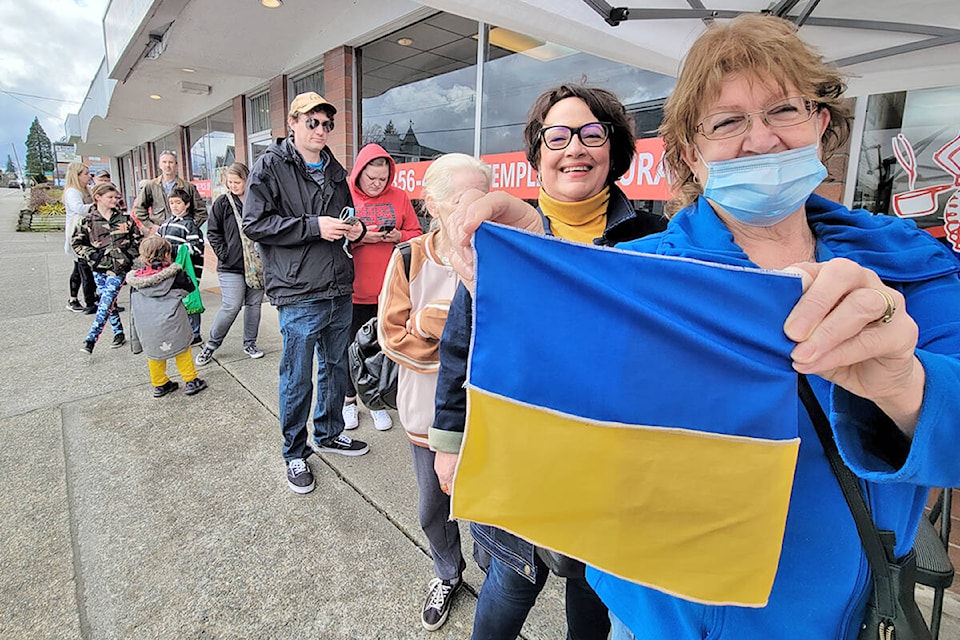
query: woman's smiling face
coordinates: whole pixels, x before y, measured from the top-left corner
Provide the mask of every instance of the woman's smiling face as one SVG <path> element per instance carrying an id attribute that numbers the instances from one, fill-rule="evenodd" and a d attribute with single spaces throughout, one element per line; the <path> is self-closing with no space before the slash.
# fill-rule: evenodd
<path id="1" fill-rule="evenodd" d="M 606 186 L 610 168 L 610 143 L 609 138 L 601 147 L 586 147 L 578 136 L 574 135 L 566 148 L 559 150 L 548 149 L 541 139 L 540 146 L 540 165 L 537 169 L 542 187 L 549 197 L 562 202 L 579 202 L 598 194 Z M 547 113 L 542 127 L 561 125 L 574 129 L 586 124 L 599 121 L 581 98 L 570 97 L 559 101 Z"/>

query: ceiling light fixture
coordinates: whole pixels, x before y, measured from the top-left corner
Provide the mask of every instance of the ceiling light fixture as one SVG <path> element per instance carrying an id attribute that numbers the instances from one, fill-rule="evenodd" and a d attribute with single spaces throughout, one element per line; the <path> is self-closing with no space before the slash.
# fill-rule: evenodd
<path id="1" fill-rule="evenodd" d="M 267 8 L 273 9 L 274 8 L 279 8 L 283 4 L 282 0 L 260 0 L 261 5 Z"/>
<path id="2" fill-rule="evenodd" d="M 158 100 L 162 99 L 162 96 L 158 94 L 151 94 L 149 97 L 154 100 Z"/>
<path id="3" fill-rule="evenodd" d="M 412 38 L 406 37 L 402 37 L 396 40 L 397 44 L 403 46 L 410 46 L 412 45 L 414 41 Z"/>
<path id="4" fill-rule="evenodd" d="M 124 130 L 123 128 L 117 127 L 115 129 L 116 132 L 123 132 Z"/>
<path id="5" fill-rule="evenodd" d="M 179 70 L 185 73 L 195 73 L 195 69 L 189 68 L 184 67 Z"/>
<path id="6" fill-rule="evenodd" d="M 184 93 L 196 95 L 209 95 L 211 91 L 211 86 L 206 84 L 184 81 L 178 81 L 178 87 L 181 93 Z"/>

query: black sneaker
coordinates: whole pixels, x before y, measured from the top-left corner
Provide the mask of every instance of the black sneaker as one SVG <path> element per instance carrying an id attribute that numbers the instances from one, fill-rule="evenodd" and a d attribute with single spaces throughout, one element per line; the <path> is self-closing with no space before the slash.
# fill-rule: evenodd
<path id="1" fill-rule="evenodd" d="M 95 314 L 98 308 L 97 305 L 89 305 L 83 309 L 83 313 L 87 315 L 90 315 Z"/>
<path id="2" fill-rule="evenodd" d="M 305 494 L 313 491 L 315 487 L 314 478 L 304 459 L 298 458 L 288 462 L 286 466 L 288 486 L 294 492 L 300 494 Z"/>
<path id="3" fill-rule="evenodd" d="M 85 340 L 83 345 L 82 350 L 91 355 L 96 343 L 92 340 Z"/>
<path id="4" fill-rule="evenodd" d="M 189 396 L 194 395 L 198 393 L 207 388 L 207 385 L 205 381 L 199 378 L 194 379 L 185 383 L 185 388 L 184 393 Z"/>
<path id="5" fill-rule="evenodd" d="M 447 581 L 435 578 L 430 581 L 428 593 L 422 609 L 421 621 L 424 628 L 429 631 L 434 631 L 438 629 L 446 622 L 454 595 L 462 583 L 460 579 Z"/>
<path id="6" fill-rule="evenodd" d="M 203 339 L 202 337 L 198 335 L 199 336 L 194 336 L 193 341 L 192 339 L 191 345 L 196 345 L 201 344 L 203 343 Z"/>
<path id="7" fill-rule="evenodd" d="M 66 309 L 73 312 L 84 312 L 85 307 L 78 302 L 80 301 L 73 299 L 75 300 L 69 300 L 66 306 Z"/>
<path id="8" fill-rule="evenodd" d="M 113 340 L 111 344 L 111 348 L 120 348 L 126 344 L 125 336 L 122 332 L 114 335 Z"/>
<path id="9" fill-rule="evenodd" d="M 178 389 L 179 385 L 176 381 L 169 380 L 163 385 L 154 387 L 153 398 L 160 398 Z"/>
<path id="10" fill-rule="evenodd" d="M 359 456 L 368 452 L 369 448 L 366 443 L 358 440 L 354 440 L 342 434 L 331 441 L 320 446 L 318 450 L 321 453 L 335 453 L 348 456 Z"/>
<path id="11" fill-rule="evenodd" d="M 125 307 L 122 306 L 118 304 L 115 304 L 114 309 L 118 312 L 123 312 L 126 310 Z"/>

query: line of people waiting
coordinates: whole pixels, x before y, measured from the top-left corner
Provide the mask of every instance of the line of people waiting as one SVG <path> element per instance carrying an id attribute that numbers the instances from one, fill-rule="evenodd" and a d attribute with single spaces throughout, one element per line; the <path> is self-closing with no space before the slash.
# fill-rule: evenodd
<path id="1" fill-rule="evenodd" d="M 491 170 L 473 158 L 452 153 L 435 161 L 424 178 L 424 200 L 435 227 L 427 234 L 404 237 L 402 216 L 384 216 L 379 197 L 392 177 L 393 163 L 379 148 L 369 149 L 350 177 L 326 145 L 338 109 L 315 92 L 295 96 L 288 113 L 290 136 L 270 146 L 247 177 L 238 233 L 259 244 L 265 295 L 277 308 L 283 343 L 279 374 L 279 414 L 287 485 L 294 493 L 307 494 L 317 487 L 307 459 L 314 453 L 361 456 L 369 445 L 343 435 L 353 421 L 345 353 L 356 324 L 376 313 L 383 350 L 400 365 L 398 411 L 411 444 L 422 525 L 435 566 L 421 613 L 421 625 L 433 631 L 445 623 L 465 568 L 457 523 L 449 521 L 450 499 L 467 412 L 464 388 L 472 327 L 470 234 L 486 219 L 574 241 L 740 266 L 793 271 L 802 274 L 805 291 L 782 329 L 795 343 L 791 366 L 810 377 L 819 402 L 830 409 L 835 438 L 848 463 L 868 489 L 877 525 L 897 532 L 894 556 L 908 557 L 927 485 L 960 485 L 957 464 L 937 452 L 957 449 L 958 436 L 955 386 L 960 370 L 956 317 L 960 312 L 960 264 L 933 240 L 901 221 L 850 210 L 812 194 L 826 173 L 821 162 L 844 141 L 850 129 L 841 76 L 796 35 L 795 26 L 771 16 L 744 16 L 709 28 L 692 47 L 665 110 L 663 133 L 670 182 L 676 195 L 669 224 L 637 214 L 615 182 L 629 167 L 635 150 L 633 126 L 620 100 L 605 90 L 570 84 L 549 89 L 534 102 L 524 131 L 527 159 L 538 172 L 541 186 L 537 208 L 490 187 Z M 690 601 L 584 566 L 566 576 L 567 638 L 765 638 L 781 636 L 787 623 L 802 623 L 806 636 L 856 638 L 871 590 L 863 546 L 810 421 L 801 415 L 800 459 L 783 544 L 782 562 L 767 606 L 756 608 L 709 605 Z M 550 571 L 542 549 L 495 527 L 471 524 L 479 560 L 486 573 L 474 617 L 474 639 L 516 638 Z M 94 191 L 94 209 L 78 226 L 73 245 L 91 264 L 101 297 L 91 335 L 94 342 L 108 316 L 122 342 L 122 326 L 111 308 L 138 233 L 113 212 L 110 186 Z M 152 266 L 135 277 L 138 296 L 165 280 L 179 281 L 167 245 L 144 242 L 140 254 Z M 361 265 L 376 264 L 382 283 L 373 309 L 369 273 L 358 283 Z M 403 239 L 409 242 L 410 262 L 393 245 Z"/>

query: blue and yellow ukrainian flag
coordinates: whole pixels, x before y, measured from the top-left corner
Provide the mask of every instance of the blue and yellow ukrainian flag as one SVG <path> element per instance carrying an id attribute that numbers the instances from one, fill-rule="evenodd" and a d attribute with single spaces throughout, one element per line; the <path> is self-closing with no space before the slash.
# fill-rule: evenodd
<path id="1" fill-rule="evenodd" d="M 473 342 L 469 372 L 467 428 L 453 494 L 452 510 L 455 517 L 501 527 L 538 545 L 581 560 L 604 571 L 691 601 L 759 607 L 767 602 L 777 568 L 799 444 L 797 382 L 788 357 L 793 345 L 782 332 L 783 321 L 802 293 L 796 276 L 585 246 L 486 224 L 476 233 L 477 269 Z"/>

